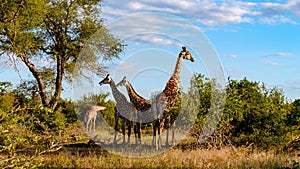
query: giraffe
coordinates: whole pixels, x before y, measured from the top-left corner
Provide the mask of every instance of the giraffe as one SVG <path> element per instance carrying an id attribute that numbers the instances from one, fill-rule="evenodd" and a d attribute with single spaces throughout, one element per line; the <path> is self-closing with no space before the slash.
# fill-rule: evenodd
<path id="1" fill-rule="evenodd" d="M 114 81 L 110 76 L 108 73 L 107 75 L 103 80 L 99 82 L 100 87 L 101 86 L 104 84 L 109 84 L 112 91 L 113 96 L 117 103 L 116 106 L 117 117 L 118 116 L 126 119 L 128 123 L 128 141 L 126 142 L 130 143 L 130 137 L 131 127 L 133 124 L 134 130 L 134 132 L 136 140 L 136 144 L 140 144 L 141 143 L 140 130 L 140 124 L 141 123 L 137 122 L 137 110 L 133 107 L 131 103 L 127 101 L 127 98 L 118 90 Z M 116 129 L 115 131 L 115 138 L 116 136 Z"/>
<path id="2" fill-rule="evenodd" d="M 161 148 L 161 138 L 160 134 L 164 128 L 168 129 L 171 126 L 170 121 L 171 115 L 168 108 L 172 107 L 178 99 L 178 86 L 180 78 L 180 73 L 182 61 L 184 59 L 189 60 L 194 63 L 194 59 L 190 53 L 186 48 L 187 47 L 182 47 L 182 51 L 179 53 L 175 67 L 174 71 L 167 83 L 163 91 L 154 98 L 152 105 L 153 111 L 155 111 L 158 118 L 155 122 L 154 129 L 154 134 L 153 141 L 157 149 Z M 168 146 L 169 145 L 168 140 L 169 135 L 169 131 L 167 129 L 166 135 L 166 146 Z M 174 128 L 172 128 L 172 144 L 175 145 L 174 134 Z M 158 139 L 156 139 L 156 129 L 158 134 Z"/>
<path id="3" fill-rule="evenodd" d="M 154 124 L 155 126 L 156 114 L 152 111 L 150 102 L 148 101 L 137 93 L 136 92 L 131 84 L 127 79 L 125 76 L 117 85 L 118 86 L 122 86 L 126 87 L 127 93 L 134 107 L 138 110 L 139 116 L 139 120 L 143 123 L 147 123 L 151 122 L 154 127 Z M 153 138 L 155 133 L 153 130 Z M 154 145 L 153 143 L 152 141 L 152 145 Z"/>
<path id="4" fill-rule="evenodd" d="M 88 110 L 86 111 L 84 120 L 85 124 L 85 127 L 87 131 L 90 131 L 95 130 L 95 124 L 97 113 L 97 111 L 105 110 L 107 108 L 103 106 L 93 106 Z"/>
<path id="5" fill-rule="evenodd" d="M 150 109 L 151 108 L 151 104 L 146 99 L 142 97 L 137 93 L 136 92 L 131 84 L 127 79 L 125 75 L 123 78 L 116 86 L 125 86 L 127 90 L 128 95 L 130 99 L 130 100 L 137 109 L 137 110 L 141 111 L 145 111 Z"/>
<path id="6" fill-rule="evenodd" d="M 138 120 L 141 122 L 146 123 L 151 122 L 156 119 L 150 108 L 151 108 L 151 105 L 149 101 L 148 101 L 137 93 L 136 92 L 131 84 L 127 79 L 126 77 L 122 77 L 124 78 L 115 86 L 122 86 L 126 87 L 127 93 L 133 106 L 138 110 Z"/>

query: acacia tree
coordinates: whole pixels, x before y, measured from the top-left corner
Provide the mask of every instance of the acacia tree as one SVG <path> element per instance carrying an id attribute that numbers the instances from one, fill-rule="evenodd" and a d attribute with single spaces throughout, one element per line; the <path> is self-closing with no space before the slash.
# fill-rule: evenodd
<path id="1" fill-rule="evenodd" d="M 99 64 L 99 60 L 108 60 L 118 56 L 119 53 L 123 51 L 123 46 L 118 39 L 114 38 L 103 24 L 103 20 L 100 16 L 101 0 L 14 0 L 16 1 L 1 0 L 0 7 L 0 53 L 1 57 L 14 56 L 10 58 L 17 58 L 15 62 L 22 62 L 29 69 L 37 84 L 40 97 L 43 105 L 54 110 L 60 98 L 62 90 L 62 83 L 64 79 L 69 80 L 80 57 L 84 59 L 87 64 L 81 64 L 82 68 L 76 66 L 76 70 L 85 68 L 102 75 L 106 70 Z M 84 56 L 80 56 L 80 52 L 89 39 L 96 31 L 100 32 L 97 39 L 93 43 L 94 47 L 90 49 L 89 54 Z M 51 82 L 53 87 L 49 93 L 49 86 L 45 84 Z"/>

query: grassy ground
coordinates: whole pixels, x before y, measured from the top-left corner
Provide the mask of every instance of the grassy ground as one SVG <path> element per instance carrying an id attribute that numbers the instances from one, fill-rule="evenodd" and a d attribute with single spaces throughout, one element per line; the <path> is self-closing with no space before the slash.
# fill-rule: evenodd
<path id="1" fill-rule="evenodd" d="M 149 145 L 137 146 L 117 146 L 127 153 L 133 150 L 138 150 L 142 153 L 152 153 L 152 156 L 143 158 L 130 158 L 118 155 L 94 144 L 88 144 L 89 137 L 87 135 L 79 126 L 72 126 L 60 136 L 55 136 L 55 139 L 64 145 L 59 151 L 55 151 L 48 153 L 44 153 L 37 157 L 33 155 L 35 152 L 33 147 L 32 152 L 27 150 L 16 154 L 20 159 L 27 159 L 24 168 L 40 167 L 45 168 L 217 168 L 215 169 L 224 168 L 251 168 L 282 169 L 300 169 L 299 165 L 300 159 L 299 152 L 295 152 L 289 153 L 276 150 L 264 151 L 251 147 L 225 147 L 220 149 L 214 148 L 210 149 L 198 148 L 191 149 L 182 147 L 188 147 L 183 145 L 189 145 L 195 141 L 190 138 L 183 142 L 178 146 L 170 150 L 163 150 L 159 152 L 155 149 L 151 149 Z M 0 153 L 0 164 L 9 161 L 9 155 Z M 19 158 L 14 159 L 18 161 Z"/>
<path id="2" fill-rule="evenodd" d="M 98 150 L 89 150 L 89 152 L 81 152 L 73 153 L 70 157 L 66 152 L 61 152 L 53 156 L 43 156 L 45 167 L 74 168 L 261 168 L 271 169 L 286 168 L 299 168 L 299 157 L 287 154 L 278 154 L 272 151 L 267 152 L 255 150 L 252 152 L 245 148 L 234 149 L 230 148 L 216 149 L 206 150 L 208 149 L 187 150 L 183 151 L 177 149 L 173 149 L 162 154 L 148 158 L 129 158 L 123 157 L 104 151 L 99 148 Z"/>
<path id="3" fill-rule="evenodd" d="M 108 151 L 95 145 L 91 147 L 87 148 L 84 146 L 65 146 L 67 152 L 61 151 L 54 155 L 52 154 L 42 156 L 44 167 L 55 168 L 131 168 L 217 168 L 215 169 L 224 168 L 255 168 L 278 169 L 282 168 L 289 169 L 300 169 L 299 165 L 300 157 L 298 153 L 281 153 L 274 150 L 264 151 L 251 147 L 242 147 L 238 148 L 230 147 L 225 147 L 221 149 L 200 149 L 202 148 L 194 149 L 188 149 L 174 148 L 170 150 L 162 152 L 150 157 L 142 158 L 127 158 Z M 77 137 L 84 135 L 84 133 L 77 130 L 78 135 Z M 192 141 L 189 138 L 189 142 L 184 142 L 188 144 Z M 149 152 L 149 146 L 145 149 Z M 142 148 L 141 153 L 145 152 Z M 156 151 L 155 149 L 150 151 Z M 86 139 L 86 137 L 81 139 Z"/>

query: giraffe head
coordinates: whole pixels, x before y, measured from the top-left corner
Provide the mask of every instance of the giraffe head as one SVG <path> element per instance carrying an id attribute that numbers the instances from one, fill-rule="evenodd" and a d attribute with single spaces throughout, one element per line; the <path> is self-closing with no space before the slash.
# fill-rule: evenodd
<path id="1" fill-rule="evenodd" d="M 116 85 L 117 87 L 120 86 L 126 86 L 128 83 L 128 81 L 125 75 L 122 80 Z"/>
<path id="2" fill-rule="evenodd" d="M 107 74 L 107 76 L 101 81 L 99 83 L 100 86 L 104 84 L 109 84 L 113 82 L 113 81 L 109 74 Z"/>
<path id="3" fill-rule="evenodd" d="M 104 110 L 107 108 L 103 106 L 92 106 L 91 109 L 95 111 L 99 111 Z"/>
<path id="4" fill-rule="evenodd" d="M 194 62 L 194 59 L 191 54 L 187 49 L 186 51 L 186 47 L 182 47 L 182 50 L 179 55 L 181 57 L 183 57 L 183 59 L 190 60 L 192 62 Z"/>

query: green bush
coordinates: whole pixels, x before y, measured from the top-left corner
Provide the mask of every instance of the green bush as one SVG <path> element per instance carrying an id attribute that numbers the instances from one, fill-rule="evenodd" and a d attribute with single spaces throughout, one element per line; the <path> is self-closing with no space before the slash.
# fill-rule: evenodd
<path id="1" fill-rule="evenodd" d="M 221 120 L 218 125 L 218 129 L 214 132 L 231 139 L 230 140 L 237 145 L 248 145 L 252 143 L 259 147 L 268 148 L 275 146 L 281 146 L 291 140 L 291 126 L 299 126 L 299 112 L 297 108 L 297 102 L 293 103 L 294 107 L 291 111 L 291 104 L 287 102 L 281 91 L 277 88 L 267 89 L 263 83 L 257 82 L 251 82 L 245 78 L 239 81 L 235 80 L 230 80 L 227 90 L 226 97 L 226 103 Z M 214 80 L 210 80 L 201 75 L 195 74 L 191 81 L 191 86 L 186 97 L 185 96 L 182 102 L 189 105 L 189 111 L 194 111 L 195 106 L 198 112 L 194 127 L 194 131 L 200 133 L 206 120 L 210 119 L 211 123 L 207 125 L 217 122 L 219 117 L 207 117 L 212 108 L 211 107 L 211 94 L 218 95 L 218 91 L 213 90 L 212 86 L 216 85 Z M 223 93 L 219 93 L 220 97 Z"/>

